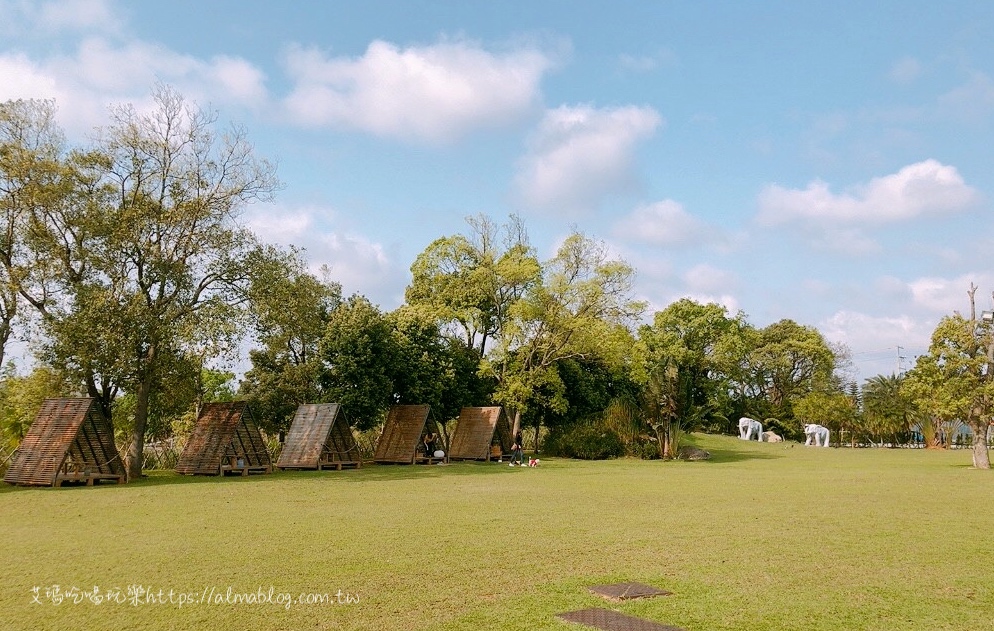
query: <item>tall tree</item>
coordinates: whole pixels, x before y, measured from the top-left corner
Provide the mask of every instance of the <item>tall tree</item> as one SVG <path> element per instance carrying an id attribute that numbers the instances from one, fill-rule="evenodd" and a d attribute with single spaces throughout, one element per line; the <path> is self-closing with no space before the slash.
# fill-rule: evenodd
<path id="1" fill-rule="evenodd" d="M 890 375 L 878 375 L 866 380 L 862 389 L 863 416 L 866 430 L 872 435 L 878 436 L 881 443 L 889 442 L 893 445 L 899 443 L 902 435 L 906 435 L 909 430 L 913 413 L 913 407 L 902 375 L 894 374 Z"/>
<path id="2" fill-rule="evenodd" d="M 793 416 L 791 409 L 793 400 L 812 391 L 816 385 L 831 383 L 835 364 L 835 353 L 816 328 L 800 325 L 788 318 L 772 324 L 758 331 L 754 347 L 746 354 L 747 372 L 755 386 L 770 404 L 772 413 L 779 418 L 789 418 Z"/>
<path id="3" fill-rule="evenodd" d="M 246 372 L 239 389 L 252 403 L 264 428 L 271 431 L 286 431 L 299 404 L 317 401 L 321 398 L 320 377 L 322 362 L 319 346 L 331 313 L 341 303 L 340 286 L 329 280 L 326 269 L 321 279 L 307 271 L 299 251 L 283 252 L 270 248 L 251 258 L 251 280 L 248 291 L 250 316 L 259 346 L 249 351 L 252 368 Z"/>
<path id="4" fill-rule="evenodd" d="M 41 255 L 56 263 L 48 280 L 59 285 L 60 292 L 35 295 L 33 303 L 42 313 L 49 338 L 48 357 L 53 364 L 83 381 L 91 395 L 100 399 L 108 416 L 114 396 L 123 389 L 135 395 L 134 431 L 127 454 L 129 475 L 139 476 L 152 392 L 161 387 L 169 358 L 193 348 L 212 356 L 233 348 L 240 334 L 239 325 L 250 275 L 249 254 L 258 251 L 254 236 L 236 222 L 241 210 L 251 201 L 269 199 L 278 186 L 272 165 L 256 157 L 242 130 L 235 128 L 219 135 L 215 132 L 216 115 L 188 105 L 179 94 L 164 86 L 153 93 L 156 108 L 150 113 L 141 113 L 127 105 L 114 110 L 113 124 L 101 132 L 96 153 L 78 156 L 75 166 L 82 202 L 77 208 L 43 207 L 35 221 L 40 226 L 36 246 Z"/>
<path id="5" fill-rule="evenodd" d="M 468 348 L 475 348 L 484 356 L 493 340 L 499 340 L 505 324 L 511 316 L 511 309 L 538 280 L 540 269 L 522 222 L 517 216 L 511 216 L 507 223 L 498 225 L 484 215 L 467 218 L 471 229 L 469 235 L 456 235 L 437 239 L 417 257 L 411 268 L 412 281 L 406 292 L 407 305 L 425 312 L 455 333 Z"/>
<path id="6" fill-rule="evenodd" d="M 361 430 L 370 429 L 380 421 L 383 414 L 395 400 L 396 360 L 400 352 L 400 345 L 394 327 L 387 317 L 365 297 L 354 295 L 345 300 L 339 307 L 332 311 L 320 347 L 323 364 L 321 375 L 322 396 L 324 400 L 341 404 L 348 415 L 349 421 Z"/>
<path id="7" fill-rule="evenodd" d="M 666 404 L 660 403 L 669 413 L 657 415 L 665 426 L 664 435 L 669 433 L 669 422 L 680 422 L 686 427 L 708 426 L 725 428 L 734 410 L 731 396 L 747 347 L 747 324 L 743 313 L 730 317 L 724 307 L 714 303 L 703 305 L 689 299 L 680 299 L 654 315 L 653 324 L 644 326 L 639 330 L 639 356 L 644 364 L 640 371 L 647 386 L 647 393 L 656 398 L 663 397 Z"/>
<path id="8" fill-rule="evenodd" d="M 523 297 L 512 305 L 499 343 L 483 363 L 483 369 L 497 379 L 496 399 L 514 410 L 514 430 L 520 429 L 521 415 L 532 403 L 537 390 L 547 383 L 558 361 L 573 357 L 588 358 L 616 354 L 611 343 L 623 339 L 619 332 L 643 310 L 644 305 L 631 298 L 634 270 L 625 262 L 612 258 L 604 245 L 578 233 L 572 233 L 561 245 L 555 257 L 542 266 L 541 282 L 534 284 Z"/>
<path id="9" fill-rule="evenodd" d="M 467 347 L 458 341 L 442 334 L 436 321 L 420 310 L 408 307 L 402 307 L 389 315 L 389 320 L 394 328 L 398 349 L 392 363 L 395 402 L 405 404 L 429 404 L 434 419 L 441 429 L 446 447 L 448 446 L 448 422 L 458 417 L 462 407 L 479 405 L 489 399 L 492 384 L 478 373 L 480 356 L 478 349 Z"/>
<path id="10" fill-rule="evenodd" d="M 7 345 L 13 336 L 15 319 L 24 315 L 21 306 L 26 297 L 40 295 L 39 287 L 33 284 L 46 264 L 35 255 L 30 246 L 35 221 L 44 207 L 62 205 L 66 196 L 66 185 L 71 182 L 64 167 L 64 141 L 55 121 L 55 105 L 53 101 L 18 100 L 0 103 L 0 366 L 4 363 Z"/>
<path id="11" fill-rule="evenodd" d="M 928 397 L 920 387 L 916 389 L 918 402 L 938 417 L 958 419 L 966 423 L 973 432 L 973 466 L 979 469 L 990 469 L 987 436 L 994 409 L 994 321 L 990 318 L 977 319 L 974 298 L 977 287 L 971 284 L 969 294 L 971 310 L 968 318 L 958 314 L 942 318 L 933 332 L 928 354 L 919 358 L 914 370 L 918 383 L 930 381 L 936 391 Z"/>

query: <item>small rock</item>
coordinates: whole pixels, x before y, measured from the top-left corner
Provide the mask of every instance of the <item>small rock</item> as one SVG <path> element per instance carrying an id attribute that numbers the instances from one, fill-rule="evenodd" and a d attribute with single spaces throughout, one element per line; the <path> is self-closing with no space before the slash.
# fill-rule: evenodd
<path id="1" fill-rule="evenodd" d="M 678 458 L 689 461 L 697 461 L 710 459 L 711 455 L 708 451 L 694 447 L 688 446 L 680 449 Z"/>

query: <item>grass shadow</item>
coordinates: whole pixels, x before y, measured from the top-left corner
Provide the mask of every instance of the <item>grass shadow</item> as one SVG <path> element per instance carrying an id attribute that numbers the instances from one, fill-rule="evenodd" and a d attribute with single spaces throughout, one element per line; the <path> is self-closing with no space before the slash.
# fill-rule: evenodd
<path id="1" fill-rule="evenodd" d="M 787 452 L 800 446 L 794 442 L 771 443 L 752 443 L 743 441 L 736 437 L 698 434 L 690 434 L 683 437 L 682 442 L 684 446 L 690 446 L 706 450 L 711 454 L 710 463 L 732 463 L 753 460 L 765 460 L 780 459 L 787 456 Z"/>
<path id="2" fill-rule="evenodd" d="M 461 462 L 439 465 L 384 465 L 372 463 L 364 464 L 361 469 L 327 470 L 300 470 L 284 471 L 276 470 L 268 474 L 257 474 L 246 476 L 205 476 L 181 475 L 171 471 L 149 471 L 141 480 L 130 482 L 129 486 L 144 487 L 186 484 L 218 484 L 227 483 L 242 484 L 277 483 L 290 480 L 327 480 L 331 482 L 357 482 L 383 480 L 403 480 L 460 476 L 498 475 L 513 473 L 497 463 L 469 462 Z"/>
<path id="3" fill-rule="evenodd" d="M 707 450 L 711 453 L 710 462 L 715 464 L 730 463 L 752 460 L 768 460 L 785 458 L 782 454 L 727 449 L 723 448 L 712 448 Z"/>
<path id="4" fill-rule="evenodd" d="M 367 463 L 361 469 L 329 470 L 318 471 L 314 470 L 274 471 L 268 474 L 254 474 L 247 476 L 222 476 L 182 475 L 170 470 L 148 470 L 140 479 L 131 481 L 125 485 L 102 484 L 97 486 L 140 488 L 195 484 L 260 484 L 279 483 L 291 480 L 308 480 L 325 479 L 331 482 L 352 482 L 406 480 L 458 476 L 479 476 L 512 475 L 516 472 L 503 463 L 464 461 L 437 465 L 398 465 Z M 0 483 L 0 493 L 39 490 L 56 490 L 51 487 L 14 486 Z M 61 489 L 73 489 L 75 486 L 65 486 Z"/>

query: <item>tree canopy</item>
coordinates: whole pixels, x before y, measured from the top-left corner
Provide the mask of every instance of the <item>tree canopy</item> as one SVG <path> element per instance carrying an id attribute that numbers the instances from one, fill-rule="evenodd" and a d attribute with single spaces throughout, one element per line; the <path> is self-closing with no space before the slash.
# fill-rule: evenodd
<path id="1" fill-rule="evenodd" d="M 236 395 L 250 400 L 264 430 L 286 431 L 300 402 L 338 402 L 357 430 L 374 429 L 392 403 L 429 404 L 442 428 L 466 405 L 502 404 L 511 411 L 516 429 L 528 422 L 537 441 L 544 427 L 580 453 L 614 454 L 620 444 L 634 453 L 676 457 L 682 430 L 732 431 L 739 415 L 772 420 L 775 429 L 797 439 L 805 422 L 816 422 L 848 435 L 850 443 L 896 444 L 918 429 L 931 441 L 963 422 L 974 431 L 974 465 L 988 468 L 986 434 L 994 409 L 994 332 L 991 319 L 976 318 L 971 285 L 971 316 L 950 315 L 937 325 L 929 351 L 906 376 L 872 377 L 860 388 L 846 375 L 847 350 L 829 343 L 817 329 L 785 318 L 761 328 L 721 305 L 680 298 L 644 319 L 646 305 L 634 294 L 635 269 L 599 241 L 573 229 L 550 258 L 540 260 L 520 216 L 498 223 L 483 214 L 467 218 L 468 230 L 433 240 L 414 260 L 403 305 L 386 312 L 359 293 L 345 299 L 330 270 L 311 271 L 304 250 L 266 245 L 238 220 L 249 203 L 270 200 L 281 186 L 272 163 L 257 156 L 240 127 L 220 128 L 216 113 L 192 106 L 168 86 L 155 89 L 151 110 L 115 107 L 109 126 L 96 131 L 89 147 L 69 145 L 55 122 L 53 101 L 0 102 L 0 366 L 12 340 L 32 337 L 37 369 L 25 378 L 8 368 L 0 378 L 0 417 L 7 440 L 18 440 L 36 394 L 58 390 L 92 395 L 128 443 L 129 474 L 140 475 L 144 441 L 173 433 L 205 400 L 236 396 L 223 360 L 236 358 L 248 339 L 250 367 L 242 377 Z"/>

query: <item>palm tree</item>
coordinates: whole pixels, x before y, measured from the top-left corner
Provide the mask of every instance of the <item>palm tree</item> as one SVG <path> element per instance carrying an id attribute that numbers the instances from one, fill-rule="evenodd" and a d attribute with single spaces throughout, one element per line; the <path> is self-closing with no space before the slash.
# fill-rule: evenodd
<path id="1" fill-rule="evenodd" d="M 890 374 L 892 375 L 880 375 L 867 379 L 863 387 L 863 406 L 866 428 L 869 434 L 878 438 L 881 444 L 888 442 L 893 445 L 901 441 L 901 436 L 910 430 L 913 408 L 912 401 L 902 387 L 904 379 L 903 375 Z"/>

